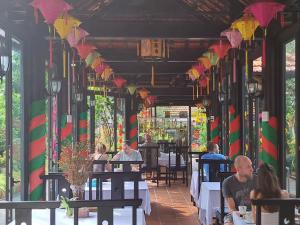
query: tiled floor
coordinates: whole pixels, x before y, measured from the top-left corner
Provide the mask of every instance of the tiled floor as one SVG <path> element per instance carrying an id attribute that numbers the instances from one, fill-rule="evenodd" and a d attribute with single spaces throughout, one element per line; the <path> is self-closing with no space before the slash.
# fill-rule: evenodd
<path id="1" fill-rule="evenodd" d="M 160 187 L 157 188 L 155 183 L 148 182 L 149 187 L 151 196 L 151 205 L 152 211 L 150 216 L 146 216 L 146 221 L 147 225 L 200 225 L 198 220 L 197 209 L 190 200 L 189 188 L 184 184 L 179 181 L 171 184 L 171 188 L 166 186 L 162 180 L 160 183 Z"/>

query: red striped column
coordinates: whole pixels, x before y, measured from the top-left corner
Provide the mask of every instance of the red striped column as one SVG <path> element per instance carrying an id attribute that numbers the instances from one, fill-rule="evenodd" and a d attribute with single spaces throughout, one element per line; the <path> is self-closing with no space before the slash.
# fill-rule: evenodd
<path id="1" fill-rule="evenodd" d="M 67 115 L 62 115 L 61 122 L 61 144 L 62 146 L 67 145 L 71 143 L 73 139 L 72 134 L 72 123 L 68 123 L 67 120 Z"/>
<path id="2" fill-rule="evenodd" d="M 40 180 L 40 175 L 43 175 L 45 173 L 46 147 L 46 120 L 45 107 L 46 105 L 44 100 L 39 100 L 41 101 L 36 101 L 32 103 L 30 115 L 29 132 L 30 139 L 29 148 L 29 182 L 30 200 L 35 201 L 42 199 L 43 191 L 43 183 L 41 179 Z"/>
<path id="3" fill-rule="evenodd" d="M 79 140 L 82 141 L 86 141 L 88 139 L 88 135 L 87 133 L 88 129 L 87 112 L 82 112 L 80 113 L 79 128 Z"/>
<path id="4" fill-rule="evenodd" d="M 232 104 L 229 108 L 230 121 L 229 134 L 230 135 L 229 140 L 230 147 L 229 150 L 229 158 L 233 160 L 234 160 L 236 156 L 238 156 L 241 152 L 240 132 L 240 115 L 236 115 L 236 113 L 235 109 L 233 105 Z"/>
<path id="5" fill-rule="evenodd" d="M 219 134 L 220 119 L 221 118 L 217 117 L 212 121 L 211 120 L 210 126 L 210 130 L 211 142 L 216 143 L 214 144 L 219 144 L 220 137 Z"/>
<path id="6" fill-rule="evenodd" d="M 272 117 L 267 121 L 262 122 L 262 147 L 259 153 L 259 160 L 272 165 L 274 169 L 278 172 L 278 145 L 277 141 L 278 127 L 278 122 L 276 117 Z"/>
<path id="7" fill-rule="evenodd" d="M 137 149 L 138 145 L 138 126 L 137 115 L 135 114 L 130 116 L 130 129 L 129 136 L 131 144 L 131 148 L 136 149 Z"/>

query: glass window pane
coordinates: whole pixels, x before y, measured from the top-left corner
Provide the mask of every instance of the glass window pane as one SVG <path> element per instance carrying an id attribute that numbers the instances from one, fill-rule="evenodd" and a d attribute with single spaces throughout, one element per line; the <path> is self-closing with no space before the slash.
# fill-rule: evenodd
<path id="1" fill-rule="evenodd" d="M 13 175 L 14 181 L 21 181 L 21 157 L 20 159 L 21 151 L 21 123 L 22 125 L 21 116 L 21 78 L 23 70 L 22 69 L 22 47 L 20 42 L 15 39 L 12 39 L 12 137 L 13 171 Z M 13 200 L 20 200 L 21 183 L 19 182 L 14 184 L 13 189 Z"/>
<path id="2" fill-rule="evenodd" d="M 285 144 L 286 162 L 285 167 L 286 165 L 286 183 L 287 187 L 286 187 L 288 191 L 292 196 L 296 194 L 296 165 L 295 152 L 296 148 L 295 129 L 295 73 L 295 40 L 285 44 L 285 104 Z"/>

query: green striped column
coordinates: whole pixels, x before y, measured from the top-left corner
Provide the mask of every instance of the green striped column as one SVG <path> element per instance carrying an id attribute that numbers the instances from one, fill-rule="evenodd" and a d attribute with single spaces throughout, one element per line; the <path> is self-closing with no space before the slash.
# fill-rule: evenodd
<path id="1" fill-rule="evenodd" d="M 79 140 L 82 141 L 86 141 L 88 139 L 88 135 L 87 133 L 88 129 L 87 112 L 82 112 L 80 113 L 79 126 Z"/>
<path id="2" fill-rule="evenodd" d="M 220 121 L 219 117 L 216 117 L 210 124 L 210 130 L 211 142 L 216 143 L 214 144 L 219 144 L 220 137 L 219 134 L 219 129 Z"/>
<path id="3" fill-rule="evenodd" d="M 29 135 L 30 139 L 29 148 L 29 182 L 30 200 L 35 201 L 42 199 L 43 191 L 43 183 L 41 179 L 40 180 L 40 175 L 43 175 L 45 172 L 46 148 L 46 118 L 45 109 L 46 105 L 44 100 L 40 100 L 32 103 L 30 112 Z"/>
<path id="4" fill-rule="evenodd" d="M 129 136 L 131 144 L 131 148 L 136 149 L 137 149 L 138 145 L 137 140 L 138 142 L 138 126 L 137 115 L 135 114 L 130 116 L 130 129 Z"/>
<path id="5" fill-rule="evenodd" d="M 72 137 L 72 123 L 67 123 L 67 115 L 62 115 L 61 122 L 61 145 L 63 146 L 71 143 L 73 138 Z"/>
<path id="6" fill-rule="evenodd" d="M 238 156 L 241 152 L 240 132 L 240 116 L 238 115 L 236 115 L 236 113 L 235 109 L 233 105 L 232 104 L 229 108 L 230 121 L 229 134 L 230 134 L 229 141 L 229 146 L 230 144 L 229 151 L 229 158 L 233 160 L 234 160 L 236 156 Z"/>
<path id="7" fill-rule="evenodd" d="M 262 147 L 259 153 L 259 160 L 260 160 L 273 166 L 277 173 L 278 171 L 278 145 L 277 140 L 278 122 L 276 117 L 272 117 L 267 121 L 262 122 Z"/>

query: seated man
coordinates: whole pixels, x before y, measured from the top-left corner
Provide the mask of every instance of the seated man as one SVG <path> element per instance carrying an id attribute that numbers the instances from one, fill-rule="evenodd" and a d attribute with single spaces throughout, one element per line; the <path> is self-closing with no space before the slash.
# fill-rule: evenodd
<path id="1" fill-rule="evenodd" d="M 130 143 L 127 139 L 126 141 L 123 142 L 122 147 L 122 151 L 121 151 L 115 155 L 112 159 L 112 161 L 142 161 L 142 158 L 140 152 L 129 147 Z M 132 168 L 135 169 L 137 168 Z M 111 168 L 110 169 L 111 171 Z"/>
<path id="2" fill-rule="evenodd" d="M 232 212 L 234 211 L 238 211 L 238 206 L 247 206 L 248 210 L 251 210 L 250 192 L 255 188 L 256 184 L 256 175 L 253 175 L 252 161 L 248 157 L 240 155 L 241 156 L 237 156 L 234 162 L 234 165 L 237 172 L 233 175 L 227 178 L 223 182 L 223 195 L 227 204 L 228 210 L 229 213 L 224 217 L 224 225 L 233 225 Z"/>
<path id="3" fill-rule="evenodd" d="M 212 142 L 209 142 L 207 148 L 208 153 L 204 154 L 201 158 L 201 159 L 218 160 L 225 160 L 226 158 L 227 157 L 219 153 L 219 146 L 216 144 Z M 205 181 L 209 181 L 209 165 L 207 164 L 205 164 L 203 168 L 204 170 L 204 171 L 205 176 L 206 174 Z M 220 165 L 220 171 L 223 172 L 225 171 L 224 164 Z"/>

